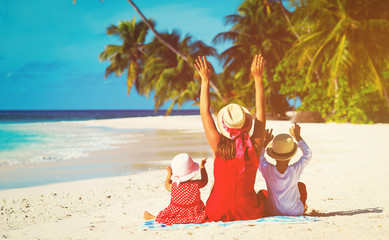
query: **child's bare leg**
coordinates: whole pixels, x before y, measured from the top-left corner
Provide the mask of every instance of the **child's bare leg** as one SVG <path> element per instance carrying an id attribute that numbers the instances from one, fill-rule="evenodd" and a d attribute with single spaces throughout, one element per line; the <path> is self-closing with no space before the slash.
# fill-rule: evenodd
<path id="1" fill-rule="evenodd" d="M 144 213 L 144 217 L 142 217 L 146 220 L 153 220 L 157 217 L 153 215 L 146 211 Z"/>
<path id="2" fill-rule="evenodd" d="M 306 185 L 304 183 L 300 182 L 298 182 L 298 187 L 300 194 L 300 199 L 304 206 L 304 212 L 306 212 L 308 208 L 307 203 L 306 205 L 307 195 Z"/>

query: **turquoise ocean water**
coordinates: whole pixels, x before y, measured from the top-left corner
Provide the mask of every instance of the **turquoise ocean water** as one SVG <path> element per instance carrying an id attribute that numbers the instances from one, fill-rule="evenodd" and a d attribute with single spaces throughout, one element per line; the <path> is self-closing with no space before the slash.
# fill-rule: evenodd
<path id="1" fill-rule="evenodd" d="M 62 124 L 68 122 L 84 120 L 150 116 L 164 115 L 166 111 L 162 110 L 155 112 L 152 110 L 48 110 L 46 111 L 0 111 L 0 166 L 5 165 L 10 165 L 40 163 L 54 161 L 58 161 L 86 156 L 90 151 L 102 150 L 115 148 L 115 145 L 128 141 L 132 138 L 130 134 L 123 135 L 112 129 L 108 129 L 88 128 L 70 124 Z M 199 110 L 183 110 L 179 111 L 173 111 L 172 115 L 188 115 L 199 114 Z"/>
<path id="2" fill-rule="evenodd" d="M 136 139 L 138 132 L 129 130 L 118 130 L 105 128 L 85 127 L 78 121 L 97 119 L 121 118 L 130 117 L 165 115 L 165 111 L 154 112 L 153 110 L 78 110 L 76 111 L 0 111 L 0 189 L 32 186 L 57 182 L 108 176 L 113 172 L 118 173 L 127 171 L 115 165 L 105 162 L 100 164 L 80 163 L 76 166 L 61 164 L 69 160 L 77 161 L 88 156 L 95 151 L 108 150 L 119 148 L 121 144 L 130 143 Z M 185 110 L 181 111 L 174 111 L 172 115 L 195 115 L 200 113 L 196 110 Z M 111 170 L 108 168 L 116 168 Z"/>

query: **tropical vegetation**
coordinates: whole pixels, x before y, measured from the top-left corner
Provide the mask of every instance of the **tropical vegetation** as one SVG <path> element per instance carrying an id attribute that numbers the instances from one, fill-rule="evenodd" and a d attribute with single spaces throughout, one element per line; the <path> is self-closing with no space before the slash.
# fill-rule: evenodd
<path id="1" fill-rule="evenodd" d="M 292 44 L 293 37 L 288 29 L 287 22 L 281 13 L 281 6 L 277 2 L 271 1 L 245 0 L 238 8 L 236 14 L 226 16 L 226 24 L 232 24 L 232 28 L 227 32 L 220 33 L 213 39 L 216 44 L 220 42 L 228 41 L 232 41 L 232 46 L 220 54 L 220 60 L 222 61 L 224 68 L 223 72 L 227 78 L 222 78 L 224 86 L 227 90 L 228 101 L 239 101 L 250 108 L 254 106 L 253 79 L 250 78 L 250 64 L 252 60 L 250 57 L 258 53 L 262 54 L 266 60 L 264 79 L 266 83 L 268 110 L 276 116 L 284 116 L 289 107 L 287 100 L 280 92 L 281 83 L 273 81 L 276 67 L 283 58 L 285 54 Z"/>
<path id="2" fill-rule="evenodd" d="M 389 45 L 388 41 L 389 31 L 389 14 L 386 1 L 374 0 L 305 0 L 295 2 L 296 9 L 291 16 L 292 27 L 298 36 L 282 62 L 277 68 L 278 81 L 283 82 L 281 92 L 289 97 L 299 97 L 302 101 L 301 110 L 317 111 L 329 121 L 352 122 L 356 123 L 369 122 L 389 122 L 389 78 L 383 74 L 388 67 Z"/>
<path id="3" fill-rule="evenodd" d="M 290 110 L 318 112 L 328 121 L 362 123 L 389 122 L 389 35 L 389 11 L 384 0 L 292 0 L 288 2 L 279 0 L 244 0 L 235 13 L 225 17 L 226 24 L 231 27 L 229 31 L 217 34 L 214 39 L 214 44 L 228 41 L 232 46 L 218 55 L 214 46 L 208 46 L 188 35 L 183 37 L 178 30 L 159 34 L 155 31 L 153 22 L 145 19 L 142 13 L 137 9 L 143 20 L 138 22 L 134 19 L 120 22 L 117 26 L 113 25 L 107 28 L 107 34 L 117 36 L 123 41 L 122 45 L 108 45 L 100 55 L 102 61 L 108 60 L 110 64 L 106 69 L 106 76 L 113 73 L 119 76 L 127 71 L 127 79 L 128 93 L 134 84 L 139 95 L 154 96 L 156 110 L 170 101 L 169 113 L 175 104 L 179 107 L 185 102 L 199 103 L 199 80 L 193 68 L 193 59 L 200 55 L 217 56 L 223 66 L 223 71 L 213 75 L 211 105 L 214 111 L 231 102 L 237 102 L 250 108 L 254 106 L 253 80 L 249 72 L 250 61 L 248 57 L 261 52 L 267 61 L 264 78 L 267 98 L 267 111 L 276 117 L 284 117 L 286 112 Z M 150 28 L 157 35 L 149 42 L 144 41 Z M 302 101 L 300 106 L 295 106 L 296 100 Z M 134 6 L 133 1 L 128 1 Z"/>
<path id="4" fill-rule="evenodd" d="M 131 21 L 122 21 L 117 25 L 112 25 L 107 28 L 107 34 L 116 36 L 123 41 L 122 45 L 107 45 L 104 51 L 100 53 L 99 58 L 102 61 L 108 60 L 111 64 L 106 69 L 106 77 L 112 74 L 120 76 L 127 70 L 127 89 L 128 95 L 135 82 L 135 87 L 138 94 L 148 96 L 153 92 L 155 103 L 155 111 L 171 99 L 171 104 L 166 113 L 169 114 L 175 105 L 181 106 L 185 102 L 192 101 L 197 105 L 199 102 L 199 81 L 193 81 L 194 77 L 193 65 L 195 60 L 192 58 L 200 55 L 216 55 L 216 50 L 200 41 L 193 41 L 191 36 L 187 36 L 182 39 L 178 31 L 174 30 L 170 33 L 163 33 L 159 35 L 173 47 L 188 56 L 187 59 L 180 58 L 155 37 L 150 43 L 145 43 L 145 39 L 148 29 L 144 22 L 136 22 L 135 18 Z"/>

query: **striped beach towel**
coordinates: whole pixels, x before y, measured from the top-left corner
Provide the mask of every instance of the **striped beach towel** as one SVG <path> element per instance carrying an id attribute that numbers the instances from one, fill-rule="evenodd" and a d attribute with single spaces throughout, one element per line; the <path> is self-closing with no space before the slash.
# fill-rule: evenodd
<path id="1" fill-rule="evenodd" d="M 276 223 L 300 223 L 315 222 L 320 220 L 316 217 L 304 216 L 291 217 L 293 216 L 276 216 L 272 217 L 268 217 L 252 220 L 245 220 L 225 222 L 220 221 L 218 222 L 207 222 L 200 224 L 176 224 L 168 226 L 168 225 L 157 223 L 153 220 L 145 221 L 140 227 L 145 230 L 150 229 L 178 229 L 195 227 L 204 226 L 208 226 L 216 224 L 220 226 L 243 225 L 267 224 Z"/>

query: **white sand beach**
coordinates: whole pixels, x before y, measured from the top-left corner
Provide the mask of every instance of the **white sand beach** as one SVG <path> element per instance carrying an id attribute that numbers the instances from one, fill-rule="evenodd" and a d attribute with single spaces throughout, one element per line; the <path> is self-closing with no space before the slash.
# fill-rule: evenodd
<path id="1" fill-rule="evenodd" d="M 164 189 L 165 169 L 138 172 L 130 175 L 60 183 L 34 187 L 4 190 L 0 190 L 0 239 L 284 239 L 389 239 L 389 177 L 388 170 L 389 124 L 361 125 L 326 123 L 328 124 L 306 124 L 301 124 L 302 136 L 313 151 L 313 158 L 305 170 L 301 180 L 307 185 L 308 197 L 308 215 L 318 217 L 320 221 L 305 223 L 282 223 L 251 225 L 234 225 L 226 227 L 215 225 L 175 230 L 142 230 L 140 227 L 144 221 L 142 217 L 145 209 L 154 215 L 167 206 L 170 200 L 169 193 Z M 193 158 L 198 162 L 203 157 L 209 157 L 206 166 L 210 181 L 201 192 L 203 201 L 208 198 L 213 179 L 212 174 L 213 159 L 204 136 L 196 146 L 191 138 L 184 138 L 185 134 L 194 133 L 201 136 L 203 130 L 199 116 L 171 116 L 87 121 L 83 122 L 72 122 L 68 124 L 80 124 L 91 127 L 102 127 L 122 129 L 156 129 L 166 131 L 179 131 L 181 137 L 177 137 L 173 134 L 155 139 L 148 137 L 138 141 L 148 141 L 135 146 L 148 145 L 147 151 L 157 151 L 161 148 L 160 141 L 175 148 L 181 152 L 186 147 L 201 154 Z M 91 161 L 95 158 L 128 154 L 128 149 L 120 148 L 90 154 Z M 283 121 L 267 121 L 267 128 L 273 128 L 275 134 L 288 131 L 291 122 Z M 256 182 L 256 191 L 267 187 L 259 173 Z M 169 156 L 161 156 L 160 164 L 169 164 Z"/>

